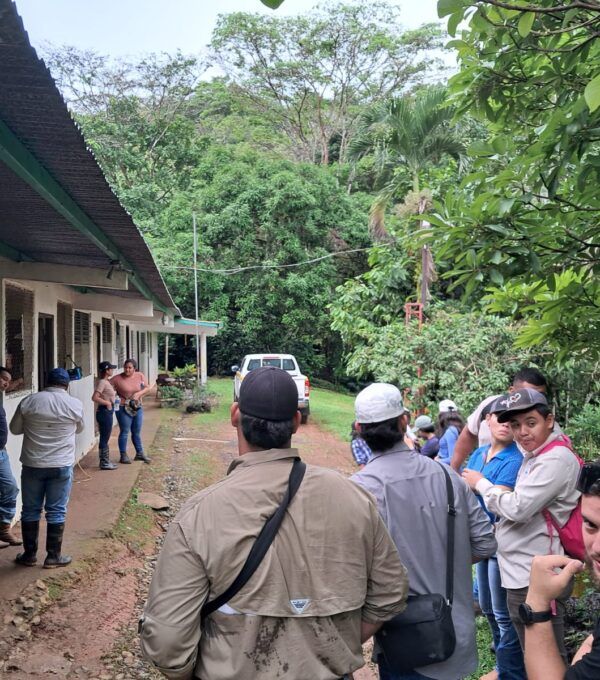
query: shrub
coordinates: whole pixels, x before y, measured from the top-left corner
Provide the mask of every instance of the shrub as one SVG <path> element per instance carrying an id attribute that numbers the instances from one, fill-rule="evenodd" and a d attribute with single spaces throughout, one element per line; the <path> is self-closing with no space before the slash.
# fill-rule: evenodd
<path id="1" fill-rule="evenodd" d="M 575 449 L 579 455 L 587 461 L 594 460 L 600 458 L 600 405 L 597 405 L 588 403 L 583 406 L 580 411 L 570 417 L 568 425 L 568 434 L 571 438 Z"/>
<path id="2" fill-rule="evenodd" d="M 182 401 L 184 397 L 184 393 L 182 389 L 176 386 L 167 386 L 160 389 L 160 395 L 161 401 L 168 401 L 173 402 L 173 405 L 179 405 Z"/>

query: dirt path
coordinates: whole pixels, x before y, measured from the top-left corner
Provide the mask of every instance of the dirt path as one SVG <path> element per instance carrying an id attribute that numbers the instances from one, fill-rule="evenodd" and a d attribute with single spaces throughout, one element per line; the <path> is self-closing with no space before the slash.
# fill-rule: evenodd
<path id="1" fill-rule="evenodd" d="M 29 586 L 4 617 L 6 635 L 0 641 L 1 677 L 14 680 L 26 680 L 38 678 L 93 678 L 104 680 L 121 680 L 163 677 L 140 658 L 137 641 L 137 623 L 166 526 L 182 504 L 191 494 L 221 478 L 237 452 L 235 433 L 228 423 L 204 424 L 201 416 L 174 415 L 160 428 L 150 452 L 154 463 L 143 468 L 135 492 L 149 491 L 159 493 L 170 502 L 168 511 L 154 512 L 130 499 L 113 533 L 99 542 L 96 557 L 81 563 L 76 571 L 49 581 L 37 581 Z M 310 423 L 301 428 L 294 442 L 307 462 L 332 468 L 349 475 L 353 469 L 348 445 Z M 354 675 L 357 680 L 374 680 L 378 675 L 366 666 Z"/>

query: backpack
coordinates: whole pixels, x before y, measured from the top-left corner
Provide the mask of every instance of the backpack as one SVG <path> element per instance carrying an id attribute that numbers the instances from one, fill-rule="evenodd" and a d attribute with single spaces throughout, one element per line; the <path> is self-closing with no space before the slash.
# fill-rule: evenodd
<path id="1" fill-rule="evenodd" d="M 582 530 L 583 520 L 581 510 L 581 498 L 580 496 L 575 507 L 572 511 L 566 523 L 561 527 L 556 520 L 547 509 L 541 510 L 546 522 L 548 531 L 552 547 L 552 541 L 554 536 L 555 530 L 566 554 L 575 559 L 583 560 L 585 555 L 585 551 L 582 534 Z M 584 466 L 584 462 L 574 451 L 570 440 L 566 435 L 561 435 L 551 442 L 540 451 L 536 457 L 544 454 L 559 446 L 563 446 L 569 449 L 577 459 L 580 467 Z"/>

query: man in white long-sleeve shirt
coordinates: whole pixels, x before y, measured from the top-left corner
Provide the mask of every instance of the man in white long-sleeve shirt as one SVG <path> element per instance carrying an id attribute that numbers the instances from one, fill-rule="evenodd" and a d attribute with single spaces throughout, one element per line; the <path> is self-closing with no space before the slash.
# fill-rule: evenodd
<path id="1" fill-rule="evenodd" d="M 35 566 L 37 557 L 39 525 L 42 509 L 45 509 L 47 528 L 45 569 L 67 566 L 71 561 L 70 557 L 61 554 L 63 534 L 68 501 L 72 484 L 72 471 L 75 460 L 75 435 L 84 429 L 83 405 L 81 401 L 68 394 L 69 374 L 64 368 L 56 368 L 48 373 L 48 387 L 41 392 L 30 395 L 20 402 L 10 424 L 12 434 L 23 434 L 21 454 L 22 471 L 21 482 L 23 506 L 21 520 L 24 551 L 15 557 L 17 563 L 26 566 Z"/>
<path id="2" fill-rule="evenodd" d="M 474 491 L 482 496 L 488 509 L 501 518 L 497 525 L 498 559 L 503 585 L 506 589 L 509 612 L 524 648 L 524 623 L 519 614 L 519 609 L 526 599 L 533 556 L 550 554 L 563 555 L 564 551 L 556 531 L 542 514 L 546 508 L 559 526 L 565 525 L 580 496 L 576 488 L 579 471 L 579 461 L 572 451 L 568 438 L 553 431 L 554 419 L 544 395 L 527 387 L 500 397 L 491 409 L 498 414 L 498 422 L 510 422 L 514 437 L 524 457 L 513 492 L 496 486 L 471 469 L 462 475 Z M 570 588 L 556 602 L 556 610 L 552 619 L 554 632 L 561 654 L 566 659 L 566 650 L 564 644 L 564 603 Z"/>

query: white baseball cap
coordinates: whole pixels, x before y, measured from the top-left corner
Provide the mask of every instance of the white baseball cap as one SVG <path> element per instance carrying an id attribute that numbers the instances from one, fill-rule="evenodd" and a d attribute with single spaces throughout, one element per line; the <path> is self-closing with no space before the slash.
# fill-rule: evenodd
<path id="1" fill-rule="evenodd" d="M 442 413 L 452 411 L 458 411 L 457 405 L 453 400 L 445 399 L 439 402 L 439 413 Z"/>
<path id="2" fill-rule="evenodd" d="M 355 401 L 355 414 L 357 423 L 375 423 L 384 421 L 401 415 L 407 412 L 403 405 L 401 393 L 396 386 L 385 383 L 373 383 L 358 394 Z"/>

